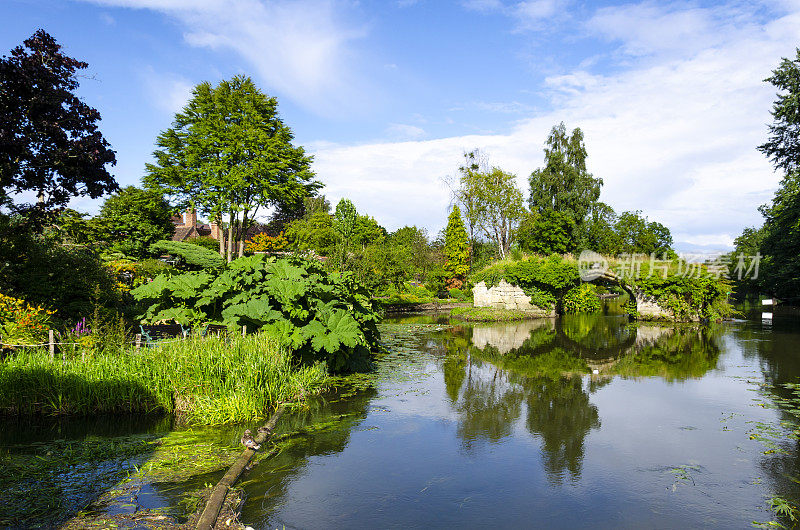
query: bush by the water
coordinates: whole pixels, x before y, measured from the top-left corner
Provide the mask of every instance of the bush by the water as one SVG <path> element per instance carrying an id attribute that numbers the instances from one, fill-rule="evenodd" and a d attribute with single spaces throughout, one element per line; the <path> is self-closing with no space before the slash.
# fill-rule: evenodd
<path id="1" fill-rule="evenodd" d="M 321 389 L 326 379 L 326 369 L 322 363 L 311 366 L 300 366 L 290 353 L 266 333 L 247 336 L 193 338 L 169 342 L 157 347 L 97 354 L 86 357 L 51 358 L 47 349 L 25 348 L 13 353 L 0 364 L 0 412 L 8 414 L 83 415 L 103 413 L 174 413 L 190 424 L 217 424 L 247 421 L 266 416 L 278 403 L 296 401 Z"/>
<path id="2" fill-rule="evenodd" d="M 484 281 L 488 289 L 495 286 L 503 279 L 510 284 L 519 286 L 531 299 L 531 304 L 546 310 L 552 310 L 555 306 L 557 301 L 570 289 L 579 284 L 580 279 L 577 262 L 555 255 L 546 258 L 532 256 L 520 261 L 507 260 L 498 262 L 474 274 L 471 279 L 474 284 Z"/>
<path id="3" fill-rule="evenodd" d="M 661 262 L 652 266 L 648 257 L 634 262 L 608 259 L 609 268 L 620 277 L 628 289 L 653 299 L 661 307 L 673 313 L 676 321 L 698 320 L 718 321 L 732 315 L 734 311 L 728 300 L 728 293 L 732 290 L 730 281 L 711 273 L 706 265 L 690 264 L 677 260 Z M 599 309 L 599 302 L 588 284 L 581 284 L 577 260 L 554 255 L 549 257 L 530 256 L 521 261 L 506 260 L 498 262 L 474 274 L 472 278 L 473 283 L 485 282 L 488 287 L 496 286 L 501 280 L 520 287 L 531 299 L 531 304 L 544 309 L 553 309 L 561 299 L 564 312 L 586 312 Z M 637 316 L 635 309 L 631 307 L 632 316 Z"/>
<path id="4" fill-rule="evenodd" d="M 562 304 L 563 312 L 568 314 L 575 313 L 591 313 L 599 311 L 601 308 L 600 300 L 597 295 L 597 291 L 593 285 L 586 283 L 582 283 L 577 286 L 569 290 L 564 296 L 562 300 Z"/>
<path id="5" fill-rule="evenodd" d="M 451 310 L 450 315 L 454 318 L 460 320 L 476 322 L 494 322 L 517 321 L 540 317 L 541 315 L 527 311 L 511 309 L 502 309 L 487 307 L 459 307 Z"/>
<path id="6" fill-rule="evenodd" d="M 368 369 L 371 365 L 370 352 L 377 349 L 379 337 L 377 326 L 379 317 L 373 309 L 368 293 L 355 280 L 351 273 L 328 273 L 318 262 L 295 256 L 279 259 L 261 254 L 233 260 L 221 273 L 212 270 L 188 272 L 172 276 L 162 275 L 132 291 L 133 296 L 144 305 L 143 320 L 149 323 L 174 321 L 184 325 L 221 324 L 238 329 L 246 325 L 249 330 L 263 330 L 280 339 L 306 362 L 326 361 L 332 371 L 355 371 Z"/>

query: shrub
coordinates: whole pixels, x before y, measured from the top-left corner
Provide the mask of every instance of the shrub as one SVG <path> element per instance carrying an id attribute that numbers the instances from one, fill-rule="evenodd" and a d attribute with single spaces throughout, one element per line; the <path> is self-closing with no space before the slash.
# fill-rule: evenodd
<path id="1" fill-rule="evenodd" d="M 4 344 L 16 345 L 44 343 L 48 337 L 48 330 L 51 329 L 53 311 L 40 306 L 33 306 L 20 299 L 0 294 L 0 333 Z"/>
<path id="2" fill-rule="evenodd" d="M 251 240 L 246 242 L 246 251 L 251 252 L 277 252 L 287 249 L 288 243 L 282 232 L 279 235 L 271 237 L 265 233 L 256 234 Z"/>
<path id="3" fill-rule="evenodd" d="M 131 292 L 135 298 L 148 306 L 142 317 L 146 322 L 175 321 L 182 324 L 210 322 L 223 324 L 238 329 L 245 325 L 252 330 L 262 329 L 278 337 L 304 360 L 310 362 L 325 360 L 332 371 L 348 371 L 368 369 L 370 365 L 370 351 L 378 348 L 377 314 L 373 310 L 368 293 L 355 280 L 351 273 L 327 273 L 318 262 L 295 256 L 282 259 L 256 255 L 235 259 L 222 271 L 196 271 L 171 276 L 163 275 Z"/>
<path id="4" fill-rule="evenodd" d="M 210 236 L 200 236 L 202 237 L 190 238 L 185 241 L 185 242 L 205 248 L 212 251 L 219 252 L 219 241 Z"/>
<path id="5" fill-rule="evenodd" d="M 225 259 L 217 252 L 206 249 L 201 246 L 183 242 L 162 240 L 152 244 L 150 248 L 152 252 L 159 253 L 166 253 L 178 257 L 187 268 L 213 271 L 222 269 L 225 265 Z"/>
<path id="6" fill-rule="evenodd" d="M 588 283 L 581 283 L 581 284 L 569 290 L 564 296 L 562 300 L 563 313 L 590 313 L 599 311 L 601 307 L 601 303 L 597 295 L 597 291 L 593 285 Z"/>

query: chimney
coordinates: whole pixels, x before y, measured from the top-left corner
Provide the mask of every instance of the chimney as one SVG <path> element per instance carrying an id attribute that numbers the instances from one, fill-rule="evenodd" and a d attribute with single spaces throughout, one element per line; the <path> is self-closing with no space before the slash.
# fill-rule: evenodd
<path id="1" fill-rule="evenodd" d="M 190 206 L 186 211 L 184 218 L 184 226 L 189 227 L 196 228 L 197 224 L 197 217 L 196 210 Z"/>
<path id="2" fill-rule="evenodd" d="M 212 238 L 216 240 L 220 240 L 221 238 L 221 233 L 219 224 L 215 222 L 211 222 L 210 225 L 211 234 L 210 234 Z"/>

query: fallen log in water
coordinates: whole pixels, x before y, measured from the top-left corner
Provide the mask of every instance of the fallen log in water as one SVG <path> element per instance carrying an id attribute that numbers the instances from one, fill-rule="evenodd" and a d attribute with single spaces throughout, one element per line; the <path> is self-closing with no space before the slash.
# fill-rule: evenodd
<path id="1" fill-rule="evenodd" d="M 214 528 L 221 509 L 230 488 L 237 481 L 255 453 L 254 449 L 246 448 L 214 488 L 196 526 L 196 530 L 210 530 Z M 281 404 L 259 432 L 255 439 L 258 444 L 262 444 L 270 438 L 278 420 L 285 410 L 285 405 Z"/>

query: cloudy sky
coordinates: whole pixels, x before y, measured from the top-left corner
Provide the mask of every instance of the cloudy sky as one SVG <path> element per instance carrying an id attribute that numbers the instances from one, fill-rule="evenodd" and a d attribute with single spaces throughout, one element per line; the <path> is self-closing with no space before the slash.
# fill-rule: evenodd
<path id="1" fill-rule="evenodd" d="M 0 4 L 0 53 L 6 53 L 40 27 L 51 33 L 72 56 L 91 63 L 79 94 L 103 114 L 102 130 L 117 152 L 116 176 L 121 185 L 138 184 L 152 152 L 156 135 L 168 126 L 196 83 L 247 74 L 279 101 L 282 118 L 315 156 L 314 167 L 329 199 L 351 198 L 360 212 L 371 215 L 390 230 L 412 223 L 436 233 L 445 223 L 450 196 L 442 179 L 454 174 L 463 152 L 478 147 L 488 153 L 491 163 L 516 174 L 527 196 L 527 175 L 543 163 L 543 144 L 551 127 L 561 121 L 585 131 L 589 170 L 605 180 L 602 198 L 619 212 L 636 209 L 668 226 L 682 245 L 726 246 L 747 226 L 761 223 L 756 207 L 770 199 L 781 177 L 755 148 L 766 139 L 774 88 L 763 81 L 784 57 L 793 57 L 800 42 L 800 0 L 769 0 L 645 2 L 574 0 L 386 0 L 364 1 L 309 0 L 289 2 L 262 0 L 3 0 Z M 92 212 L 98 205 L 82 199 L 72 206 Z"/>

